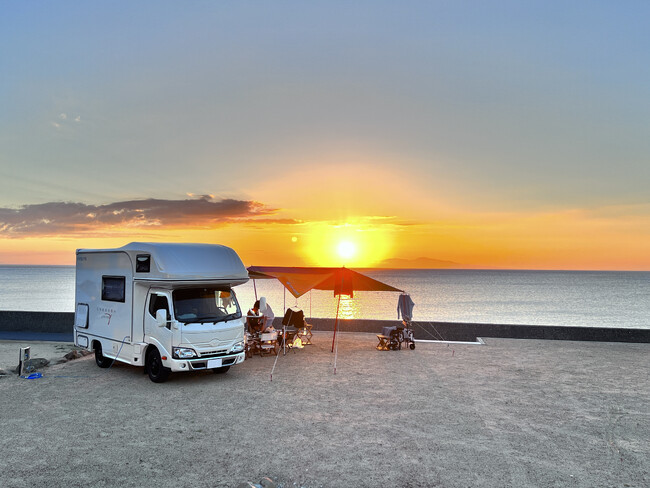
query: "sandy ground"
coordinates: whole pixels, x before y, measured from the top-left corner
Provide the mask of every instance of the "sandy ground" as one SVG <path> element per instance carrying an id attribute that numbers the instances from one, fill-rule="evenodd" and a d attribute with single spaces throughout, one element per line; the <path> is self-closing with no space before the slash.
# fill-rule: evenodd
<path id="1" fill-rule="evenodd" d="M 63 356 L 75 348 L 74 344 L 62 342 L 34 341 L 10 341 L 0 341 L 0 369 L 11 374 L 18 364 L 20 353 L 20 348 L 25 347 L 30 347 L 30 353 L 32 358 L 43 358 L 49 360 L 51 366 L 62 360 Z"/>
<path id="2" fill-rule="evenodd" d="M 209 373 L 174 374 L 166 384 L 154 384 L 137 368 L 119 364 L 108 370 L 97 369 L 92 356 L 45 369 L 43 379 L 27 380 L 12 376 L 0 378 L 0 410 L 2 414 L 0 453 L 0 487 L 161 487 L 232 487 L 268 476 L 289 487 L 648 487 L 650 482 L 650 344 L 640 344 L 488 339 L 484 345 L 419 344 L 415 351 L 376 351 L 374 334 L 341 333 L 337 361 L 337 374 L 333 374 L 334 355 L 330 353 L 331 333 L 315 333 L 314 345 L 278 358 L 273 381 L 269 380 L 275 357 L 254 357 L 222 376 Z"/>

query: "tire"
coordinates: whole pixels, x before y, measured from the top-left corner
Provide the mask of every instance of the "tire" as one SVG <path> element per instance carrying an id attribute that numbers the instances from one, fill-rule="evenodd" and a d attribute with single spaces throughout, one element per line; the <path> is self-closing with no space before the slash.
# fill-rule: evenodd
<path id="1" fill-rule="evenodd" d="M 413 343 L 411 343 L 409 347 L 410 347 L 411 350 L 414 350 L 415 348 L 415 344 Z"/>
<path id="2" fill-rule="evenodd" d="M 230 366 L 224 366 L 217 368 L 213 368 L 212 371 L 216 374 L 223 374 L 227 372 L 230 368 Z"/>
<path id="3" fill-rule="evenodd" d="M 113 364 L 113 360 L 104 356 L 103 355 L 102 350 L 101 343 L 97 342 L 94 349 L 95 355 L 95 360 L 98 367 L 103 368 L 108 368 Z"/>
<path id="4" fill-rule="evenodd" d="M 145 364 L 147 373 L 152 382 L 161 383 L 167 380 L 171 371 L 170 369 L 163 366 L 162 360 L 159 352 L 154 346 L 146 353 L 146 360 Z"/>
<path id="5" fill-rule="evenodd" d="M 404 336 L 402 331 L 398 331 L 397 334 L 398 351 L 399 350 L 401 350 L 401 345 L 404 341 Z"/>

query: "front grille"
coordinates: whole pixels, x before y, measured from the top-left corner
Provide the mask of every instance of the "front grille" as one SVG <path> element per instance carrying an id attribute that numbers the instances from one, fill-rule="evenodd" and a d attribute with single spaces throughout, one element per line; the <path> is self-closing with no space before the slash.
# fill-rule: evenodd
<path id="1" fill-rule="evenodd" d="M 197 352 L 201 358 L 214 358 L 227 355 L 229 350 L 225 349 L 220 349 L 222 350 L 202 351 L 197 351 Z"/>

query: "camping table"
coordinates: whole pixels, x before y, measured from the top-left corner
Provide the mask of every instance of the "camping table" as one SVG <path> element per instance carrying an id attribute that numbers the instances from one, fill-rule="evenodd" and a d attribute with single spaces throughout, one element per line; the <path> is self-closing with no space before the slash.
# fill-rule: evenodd
<path id="1" fill-rule="evenodd" d="M 277 355 L 279 348 L 277 340 L 278 336 L 278 331 L 273 331 L 259 334 L 260 346 L 260 356 L 267 354 Z"/>

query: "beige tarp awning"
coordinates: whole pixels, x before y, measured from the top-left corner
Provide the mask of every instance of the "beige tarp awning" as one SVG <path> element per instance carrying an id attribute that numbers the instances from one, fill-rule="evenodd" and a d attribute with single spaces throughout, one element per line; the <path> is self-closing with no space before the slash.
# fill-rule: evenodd
<path id="1" fill-rule="evenodd" d="M 278 279 L 292 295 L 297 298 L 312 289 L 323 290 L 333 290 L 335 296 L 341 294 L 353 296 L 353 291 L 384 291 L 403 292 L 401 290 L 357 272 L 347 268 L 291 267 L 274 267 L 252 266 L 247 269 L 251 279 Z"/>

